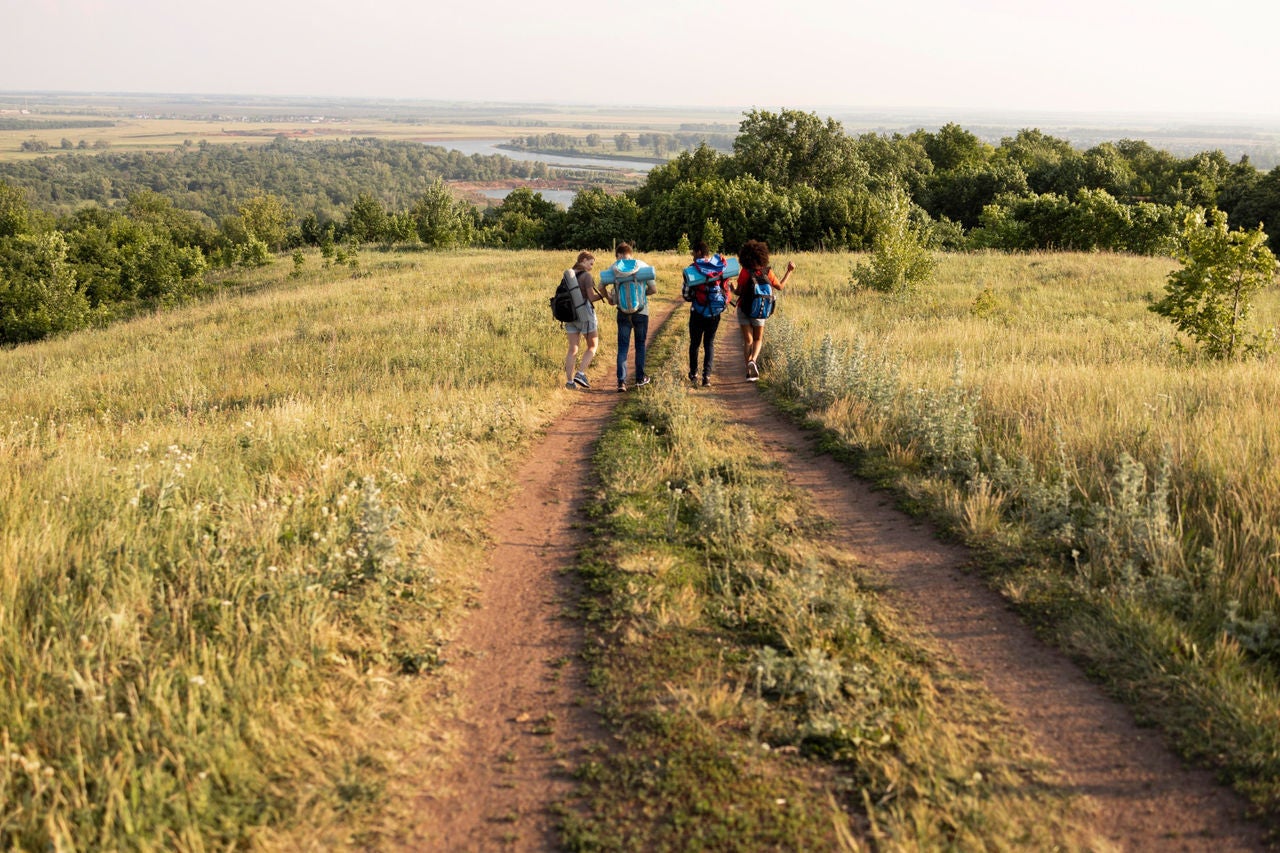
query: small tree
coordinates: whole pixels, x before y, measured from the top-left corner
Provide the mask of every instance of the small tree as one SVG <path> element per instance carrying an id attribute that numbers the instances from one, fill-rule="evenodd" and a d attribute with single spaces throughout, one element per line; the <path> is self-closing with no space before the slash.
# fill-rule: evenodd
<path id="1" fill-rule="evenodd" d="M 704 224 L 702 238 L 712 253 L 720 252 L 724 242 L 724 235 L 718 220 L 714 218 L 708 218 Z"/>
<path id="2" fill-rule="evenodd" d="M 851 282 L 856 289 L 868 288 L 888 293 L 903 293 L 912 289 L 931 274 L 936 264 L 934 257 L 925 244 L 925 237 L 920 227 L 911 220 L 911 201 L 902 189 L 894 189 L 878 203 L 878 222 L 869 263 L 855 265 L 852 270 Z"/>
<path id="3" fill-rule="evenodd" d="M 1167 279 L 1164 298 L 1150 307 L 1152 311 L 1170 319 L 1179 330 L 1190 335 L 1212 359 L 1232 359 L 1241 354 L 1265 352 L 1268 341 L 1264 335 L 1246 333 L 1245 327 L 1252 305 L 1251 296 L 1274 280 L 1278 262 L 1266 245 L 1266 237 L 1261 226 L 1252 231 L 1228 230 L 1226 214 L 1217 209 L 1197 210 L 1187 214 L 1174 256 L 1183 267 L 1170 273 Z"/>

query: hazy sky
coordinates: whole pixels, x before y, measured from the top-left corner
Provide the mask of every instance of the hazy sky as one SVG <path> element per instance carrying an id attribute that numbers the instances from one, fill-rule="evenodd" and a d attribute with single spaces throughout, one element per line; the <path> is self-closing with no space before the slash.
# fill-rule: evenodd
<path id="1" fill-rule="evenodd" d="M 632 4 L 581 0 L 223 0 L 201 3 L 169 0 L 3 0 L 0 18 L 0 90 L 38 90 L 363 96 L 460 100 L 786 107 L 928 107 L 988 109 L 1280 116 L 1280 70 L 1275 43 L 1280 30 L 1280 0 L 1238 0 L 1229 4 L 1185 0 L 770 0 L 640 0 Z"/>

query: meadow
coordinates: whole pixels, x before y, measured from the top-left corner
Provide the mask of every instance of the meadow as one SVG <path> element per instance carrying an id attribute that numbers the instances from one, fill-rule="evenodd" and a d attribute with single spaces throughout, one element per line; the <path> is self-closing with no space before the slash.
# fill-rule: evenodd
<path id="1" fill-rule="evenodd" d="M 221 272 L 219 294 L 177 310 L 0 352 L 0 844 L 60 849 L 376 846 L 396 833 L 397 807 L 449 763 L 448 639 L 473 598 L 489 512 L 510 490 L 511 463 L 575 398 L 560 387 L 563 340 L 545 305 L 568 252 L 362 252 L 356 267 L 325 267 L 311 254 L 296 277 L 283 261 L 256 272 Z M 767 332 L 764 388 L 780 404 L 824 428 L 829 446 L 974 547 L 997 585 L 1110 685 L 1273 813 L 1280 799 L 1278 507 L 1275 361 L 1207 365 L 1177 354 L 1169 324 L 1145 309 L 1171 262 L 1109 255 L 948 255 L 919 294 L 895 299 L 850 289 L 850 254 L 806 254 Z M 661 365 L 682 337 L 678 321 L 652 356 L 659 382 L 626 405 L 600 445 L 600 545 L 583 563 L 596 598 L 583 603 L 600 644 L 595 688 L 627 749 L 580 769 L 587 787 L 618 794 L 566 819 L 567 841 L 586 850 L 641 831 L 657 843 L 715 842 L 743 829 L 849 846 L 864 831 L 962 844 L 1079 844 L 1070 810 L 1025 744 L 993 738 L 1001 713 L 917 645 L 861 584 L 852 556 L 832 553 L 776 470 L 748 466 L 722 412 L 677 390 Z M 815 798 L 810 767 L 750 751 L 761 742 L 823 744 L 861 769 L 834 785 L 844 803 Z M 745 501 L 771 509 L 747 539 L 736 540 L 729 510 Z M 673 799 L 684 804 L 675 824 L 634 825 Z M 664 253 L 651 258 L 668 283 L 685 259 Z M 853 702 L 834 702 L 832 672 L 856 686 Z M 1280 300 L 1265 293 L 1257 319 L 1275 324 Z M 647 755 L 696 771 L 653 775 Z M 770 805 L 781 797 L 797 804 L 782 823 Z M 768 658 L 761 636 L 791 656 Z M 1000 784 L 968 785 L 976 771 Z"/>
<path id="2" fill-rule="evenodd" d="M 1280 805 L 1280 474 L 1280 382 L 1275 357 L 1229 364 L 1204 362 L 1179 352 L 1171 324 L 1147 310 L 1173 266 L 1171 261 L 1102 254 L 967 255 L 943 256 L 933 278 L 911 296 L 899 298 L 854 291 L 848 285 L 849 258 L 813 256 L 802 260 L 803 278 L 787 295 L 766 350 L 776 397 L 826 429 L 832 447 L 985 554 L 994 580 L 1059 642 L 1139 709 L 1139 715 L 1168 729 L 1182 750 L 1217 767 L 1268 812 Z M 1270 289 L 1258 302 L 1254 326 L 1273 329 L 1280 320 L 1280 296 Z"/>
<path id="3" fill-rule="evenodd" d="M 0 823 L 0 847 L 29 849 L 282 847 L 364 843 L 375 837 L 398 780 L 448 759 L 442 733 L 453 711 L 420 676 L 440 666 L 445 642 L 474 589 L 473 569 L 488 539 L 483 515 L 509 488 L 509 460 L 573 399 L 558 380 L 564 344 L 544 301 L 568 259 L 551 253 L 464 253 L 366 256 L 359 268 L 322 268 L 314 255 L 297 278 L 282 263 L 222 283 L 222 294 L 183 309 L 0 353 Z"/>

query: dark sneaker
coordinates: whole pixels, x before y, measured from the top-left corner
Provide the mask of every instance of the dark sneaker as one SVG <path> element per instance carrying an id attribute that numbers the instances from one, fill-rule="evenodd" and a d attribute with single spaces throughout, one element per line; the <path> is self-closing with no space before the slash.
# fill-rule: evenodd
<path id="1" fill-rule="evenodd" d="M 704 376 L 701 380 L 701 387 L 710 387 L 711 383 L 708 377 Z"/>
<path id="2" fill-rule="evenodd" d="M 574 376 L 573 382 L 584 389 L 589 389 L 590 385 L 589 381 L 585 374 L 581 372 L 577 372 Z"/>
<path id="3" fill-rule="evenodd" d="M 759 380 L 759 371 L 755 361 L 749 361 L 747 364 L 747 380 L 753 382 Z"/>
<path id="4" fill-rule="evenodd" d="M 623 393 L 627 390 L 626 386 L 624 382 L 619 382 L 617 386 L 617 393 Z"/>
<path id="5" fill-rule="evenodd" d="M 569 390 L 577 390 L 577 386 L 574 382 L 570 381 L 565 383 L 565 388 Z"/>
<path id="6" fill-rule="evenodd" d="M 640 378 L 636 384 L 636 387 L 644 386 L 650 384 L 652 380 L 650 376 L 645 375 Z"/>
<path id="7" fill-rule="evenodd" d="M 697 383 L 697 376 L 695 372 L 691 372 L 688 374 L 688 378 L 691 383 Z"/>

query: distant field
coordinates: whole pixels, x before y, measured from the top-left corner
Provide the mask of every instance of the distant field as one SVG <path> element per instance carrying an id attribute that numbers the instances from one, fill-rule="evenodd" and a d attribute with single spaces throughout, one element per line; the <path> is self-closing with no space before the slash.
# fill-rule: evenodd
<path id="1" fill-rule="evenodd" d="M 688 124 L 712 122 L 736 130 L 739 114 L 727 112 L 708 115 L 703 111 L 591 109 L 528 106 L 517 109 L 498 109 L 477 105 L 467 108 L 394 104 L 335 102 L 177 102 L 158 99 L 98 99 L 68 96 L 41 102 L 34 98 L 27 103 L 0 94 L 0 118 L 29 121 L 32 127 L 0 131 L 0 159 L 25 159 L 60 153 L 64 137 L 77 147 L 83 139 L 89 153 L 102 150 L 94 145 L 106 145 L 111 151 L 161 151 L 189 144 L 266 143 L 280 135 L 306 139 L 365 137 L 417 141 L 472 138 L 508 138 L 533 133 L 558 133 L 584 137 L 593 131 L 608 135 L 616 132 L 675 131 Z M 114 127 L 42 129 L 38 123 L 110 119 Z M 22 151 L 22 143 L 34 139 L 49 145 L 47 152 Z"/>

